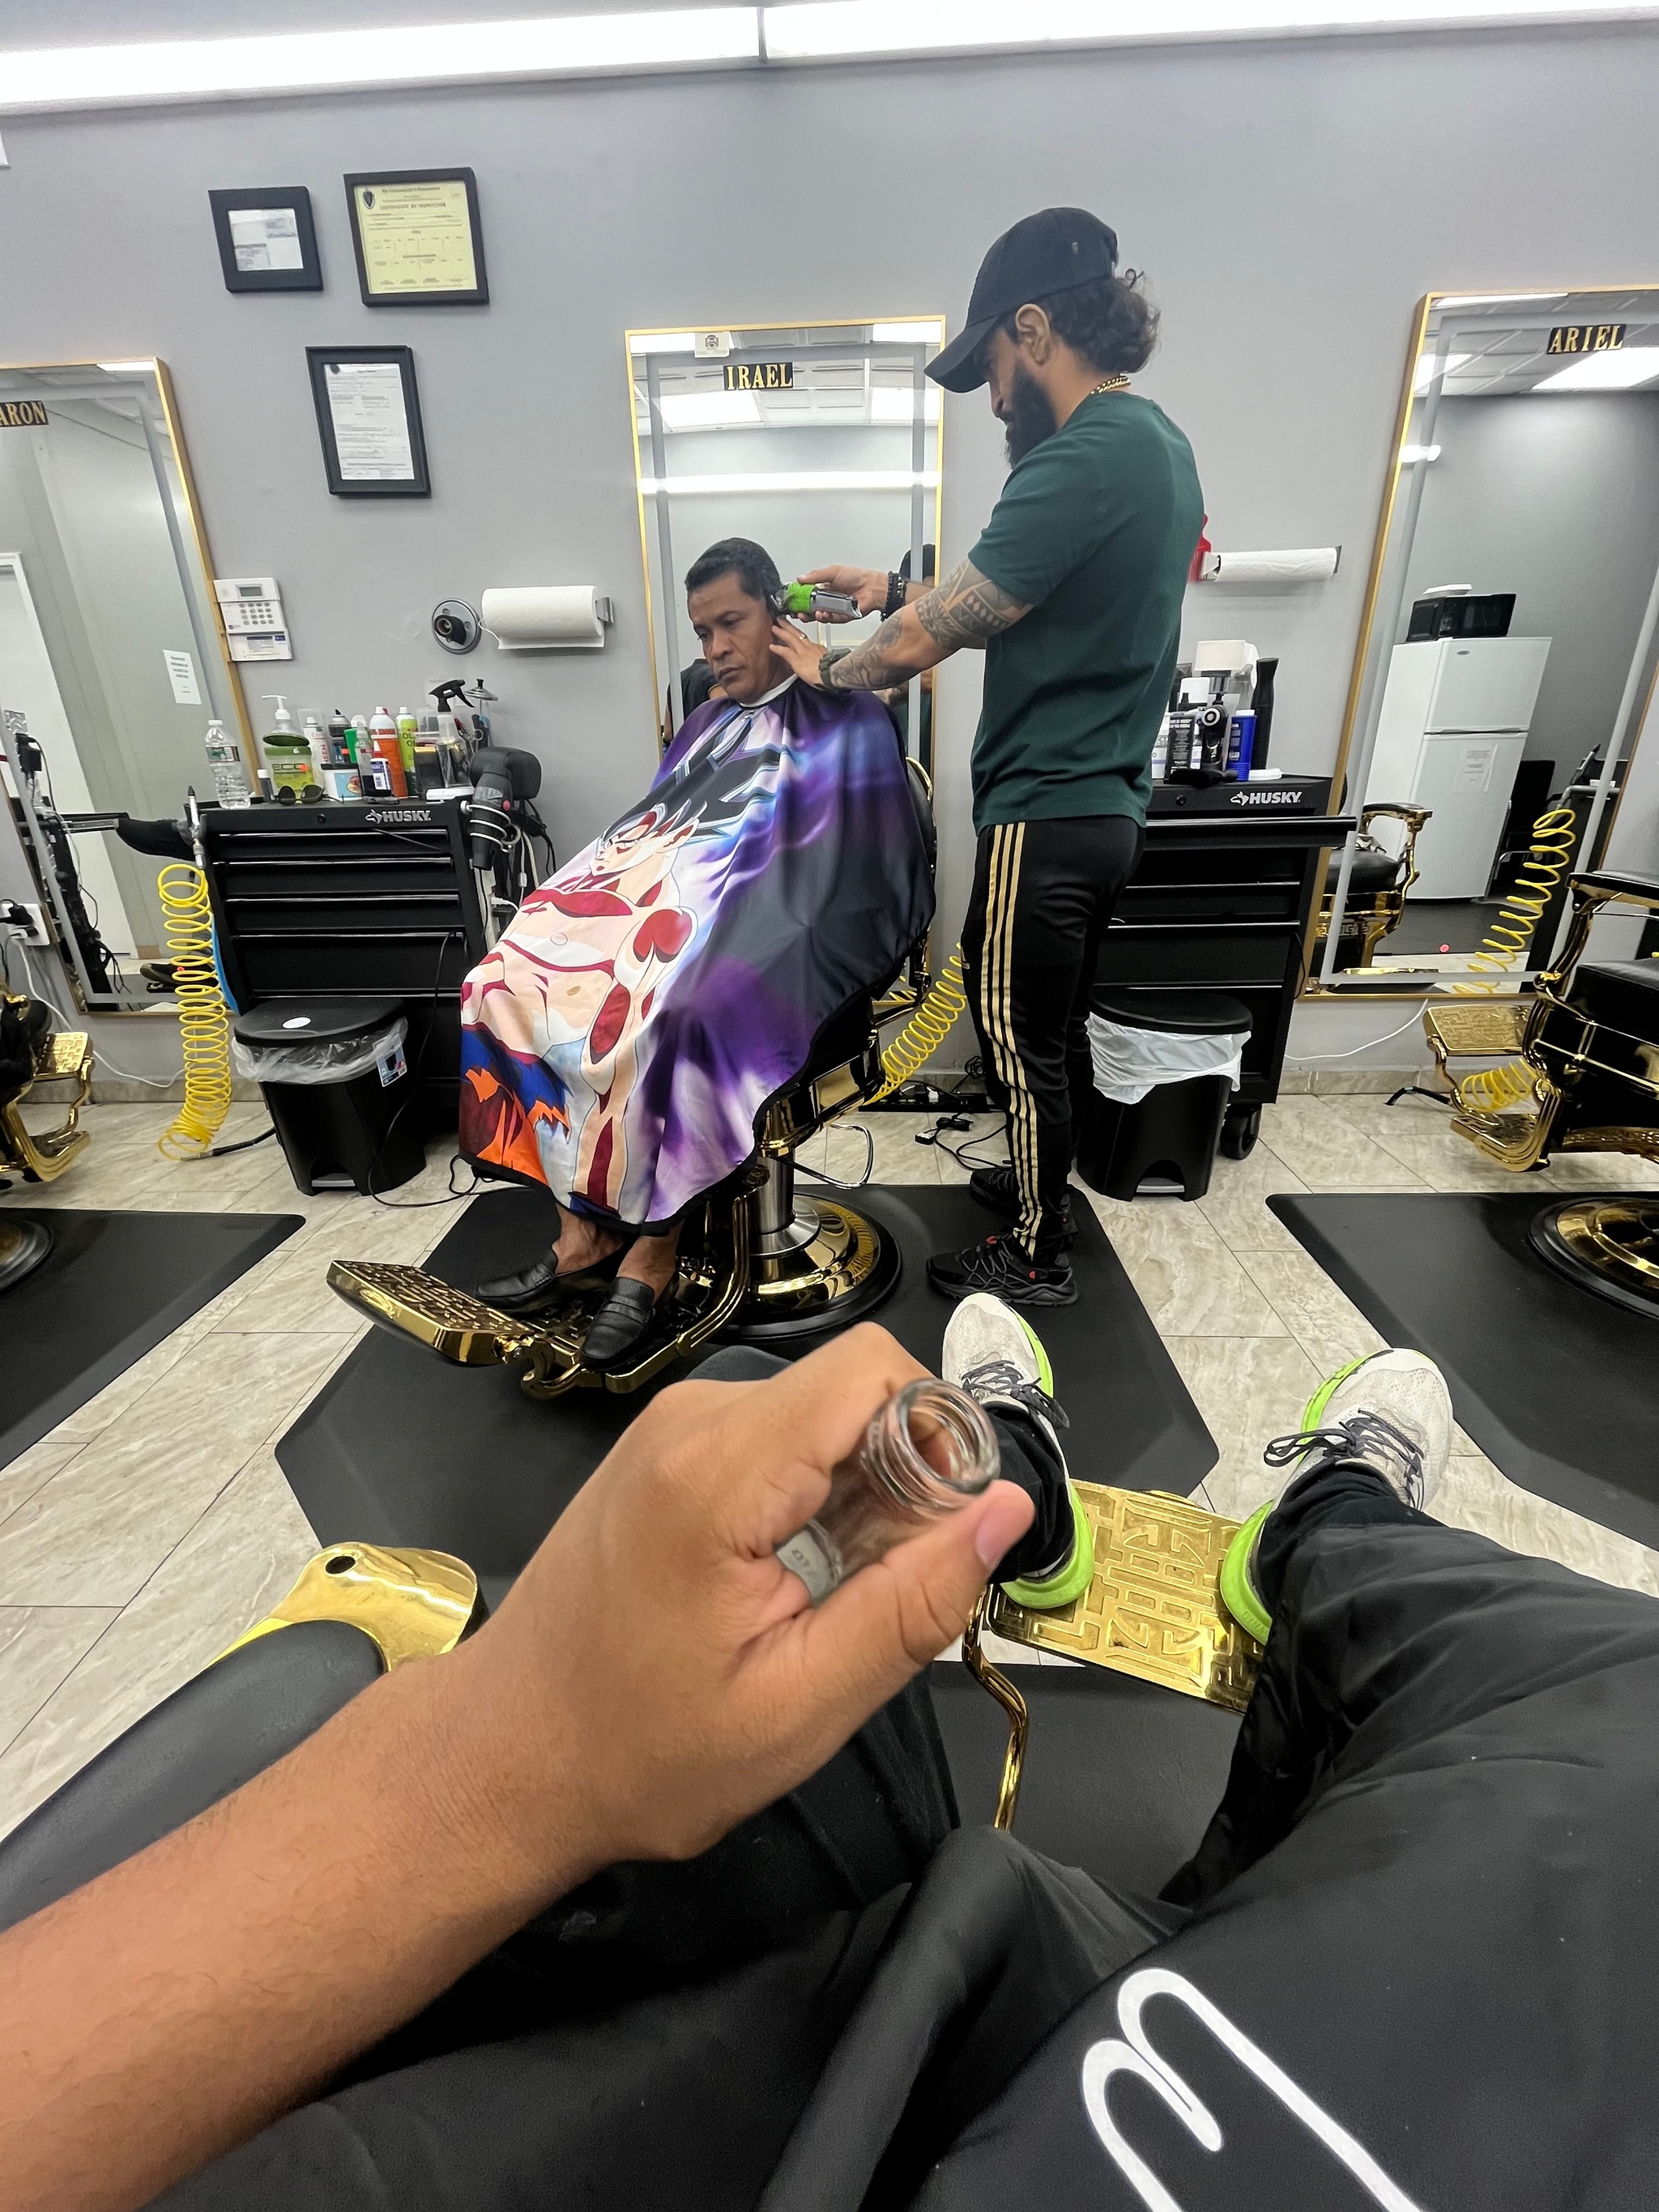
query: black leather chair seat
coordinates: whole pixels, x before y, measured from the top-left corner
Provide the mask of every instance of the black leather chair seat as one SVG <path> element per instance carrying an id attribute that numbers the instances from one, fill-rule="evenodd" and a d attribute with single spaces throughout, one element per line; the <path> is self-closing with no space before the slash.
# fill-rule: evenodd
<path id="1" fill-rule="evenodd" d="M 1373 852 L 1360 847 L 1355 853 L 1350 876 L 1350 896 L 1370 896 L 1396 889 L 1401 879 L 1405 864 L 1403 860 L 1385 852 Z M 1328 863 L 1325 887 L 1328 893 L 1334 893 L 1338 881 L 1341 857 L 1339 851 Z"/>
<path id="2" fill-rule="evenodd" d="M 1659 1043 L 1659 959 L 1651 958 L 1624 962 L 1581 963 L 1574 973 L 1569 1002 L 1593 1019 L 1643 1040 Z"/>
<path id="3" fill-rule="evenodd" d="M 0 1929 L 13 1925 L 185 1824 L 285 1755 L 379 1675 L 380 1651 L 366 1633 L 343 1621 L 297 1623 L 257 1639 L 197 1675 L 107 1747 L 0 1843 Z"/>

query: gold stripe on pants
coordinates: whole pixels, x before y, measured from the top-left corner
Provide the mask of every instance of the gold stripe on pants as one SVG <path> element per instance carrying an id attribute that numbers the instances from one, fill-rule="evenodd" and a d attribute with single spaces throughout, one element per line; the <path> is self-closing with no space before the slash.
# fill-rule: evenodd
<path id="1" fill-rule="evenodd" d="M 992 1046 L 997 1077 L 1009 1095 L 1008 1122 L 1010 1152 L 1022 1200 L 1016 1231 L 1028 1252 L 1034 1251 L 1040 1219 L 1036 1109 L 1015 1042 L 1012 1009 L 1012 977 L 1015 920 L 1025 824 L 994 824 L 988 872 L 987 910 L 980 978 L 980 1015 L 984 1031 Z"/>

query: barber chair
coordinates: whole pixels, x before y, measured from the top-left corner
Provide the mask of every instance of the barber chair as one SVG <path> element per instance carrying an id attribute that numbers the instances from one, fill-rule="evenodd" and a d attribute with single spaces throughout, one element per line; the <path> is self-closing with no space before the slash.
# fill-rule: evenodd
<path id="1" fill-rule="evenodd" d="M 1220 1609 L 1218 1567 L 1235 1526 L 1174 1499 L 1079 1485 L 1097 1545 L 1095 1583 L 1072 1607 L 1049 1616 L 1031 1614 L 989 1592 L 964 1643 L 964 1657 L 1013 1725 L 1006 1747 L 1000 1717 L 961 1668 L 941 1662 L 931 1669 L 930 1686 L 958 1798 L 969 1821 L 995 1798 L 997 1826 L 1010 1826 L 1027 1760 L 1027 1723 L 1035 1712 L 1023 1841 L 1097 1878 L 1154 1895 L 1195 1848 L 1224 1786 L 1240 1711 L 1261 1654 Z M 18 1923 L 191 1820 L 286 1754 L 380 1675 L 410 1659 L 452 1650 L 483 1618 L 476 1581 L 464 1564 L 443 1553 L 343 1543 L 316 1555 L 280 1603 L 209 1666 L 110 1744 L 0 1843 L 0 1930 Z M 1091 1662 L 1075 1668 L 1021 1667 L 1022 1691 L 983 1656 L 980 1630 Z"/>
<path id="2" fill-rule="evenodd" d="M 221 1656 L 105 1748 L 0 1843 L 0 1929 L 13 1925 L 185 1824 L 285 1755 L 379 1675 L 410 1660 L 452 1650 L 483 1617 L 475 1577 L 461 1562 L 441 1553 L 338 1544 L 316 1555 L 273 1612 L 240 1635 Z"/>
<path id="3" fill-rule="evenodd" d="M 1659 959 L 1589 963 L 1582 959 L 1595 921 L 1603 908 L 1619 902 L 1659 915 L 1659 879 L 1595 872 L 1572 878 L 1572 915 L 1561 957 L 1540 975 L 1531 998 L 1436 1002 L 1424 1012 L 1425 1030 L 1437 1066 L 1457 1105 L 1451 1127 L 1486 1156 L 1518 1172 L 1546 1165 L 1555 1153 L 1621 1152 L 1659 1162 Z M 1542 1206 L 1528 1231 L 1534 1250 L 1580 1285 L 1623 1306 L 1659 1317 L 1659 1194 L 1628 1194 Z M 1509 1052 L 1519 1057 L 1497 1071 L 1458 1079 L 1448 1065 L 1453 1058 L 1493 1059 Z"/>
<path id="4" fill-rule="evenodd" d="M 608 1292 L 575 1288 L 536 1316 L 508 1317 L 417 1267 L 337 1260 L 327 1270 L 330 1288 L 377 1324 L 413 1337 L 457 1364 L 520 1366 L 522 1389 L 533 1398 L 553 1398 L 578 1387 L 632 1394 L 716 1337 L 769 1346 L 836 1331 L 872 1314 L 896 1285 L 902 1264 L 896 1243 L 880 1225 L 843 1202 L 797 1193 L 794 1161 L 801 1144 L 840 1115 L 872 1099 L 884 1087 L 881 1030 L 916 1012 L 932 988 L 921 967 L 926 946 L 919 944 L 883 993 L 854 1002 L 823 1028 L 808 1065 L 766 1112 L 755 1163 L 708 1194 L 688 1218 L 681 1236 L 678 1273 L 629 1364 L 601 1372 L 585 1364 L 586 1329 Z M 911 761 L 912 793 L 932 857 L 936 850 L 928 779 Z"/>
<path id="5" fill-rule="evenodd" d="M 1378 945 L 1397 927 L 1404 913 L 1407 894 L 1418 878 L 1414 855 L 1417 839 L 1432 811 L 1405 805 L 1381 803 L 1363 809 L 1339 942 L 1337 969 L 1346 969 L 1370 967 Z M 1340 853 L 1330 860 L 1314 942 L 1316 948 L 1328 938 L 1340 866 Z M 1372 831 L 1372 823 L 1388 817 L 1405 825 L 1401 851 L 1394 854 Z"/>
<path id="6" fill-rule="evenodd" d="M 52 1031 L 51 1007 L 30 997 L 0 991 L 0 1171 L 15 1170 L 30 1182 L 50 1182 L 64 1173 L 90 1142 L 90 1133 L 78 1126 L 78 1116 L 89 1094 L 94 1052 L 86 1033 Z M 0 1220 L 0 1291 L 19 1281 L 43 1261 L 52 1246 L 49 1231 L 33 1219 Z M 71 1091 L 64 1121 L 48 1132 L 30 1131 L 20 1110 L 38 1085 L 67 1083 Z"/>

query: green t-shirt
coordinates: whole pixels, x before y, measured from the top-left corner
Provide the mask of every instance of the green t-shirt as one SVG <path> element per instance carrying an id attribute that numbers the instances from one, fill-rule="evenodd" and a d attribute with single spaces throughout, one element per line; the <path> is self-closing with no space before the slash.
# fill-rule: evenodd
<path id="1" fill-rule="evenodd" d="M 986 646 L 982 710 L 971 758 L 975 825 L 1115 814 L 1144 821 L 1151 788 L 1150 759 L 1175 672 L 1184 587 L 1204 513 L 1192 451 L 1183 434 L 1148 399 L 1121 392 L 1088 397 L 1060 429 L 1018 462 L 970 558 L 976 569 L 1032 611 Z"/>

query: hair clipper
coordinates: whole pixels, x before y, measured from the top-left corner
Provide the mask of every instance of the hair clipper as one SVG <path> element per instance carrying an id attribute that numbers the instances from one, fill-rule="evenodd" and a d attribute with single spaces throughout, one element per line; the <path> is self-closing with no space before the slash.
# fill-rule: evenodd
<path id="1" fill-rule="evenodd" d="M 854 598 L 830 591 L 821 586 L 798 581 L 785 584 L 781 591 L 770 595 L 775 612 L 805 620 L 847 621 L 857 618 L 860 612 Z"/>

